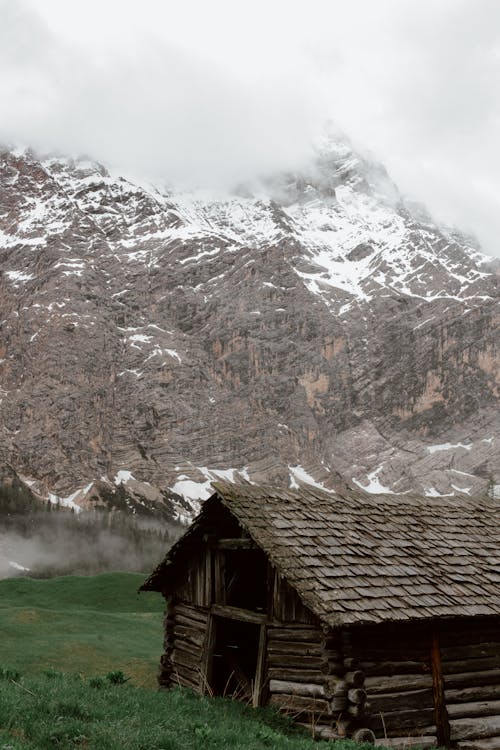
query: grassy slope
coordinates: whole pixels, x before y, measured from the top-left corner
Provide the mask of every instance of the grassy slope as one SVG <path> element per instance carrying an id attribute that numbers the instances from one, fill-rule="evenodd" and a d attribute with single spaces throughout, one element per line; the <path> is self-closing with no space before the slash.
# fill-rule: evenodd
<path id="1" fill-rule="evenodd" d="M 59 671 L 81 673 L 85 675 L 101 674 L 118 669 L 130 676 L 135 684 L 155 686 L 157 669 L 162 647 L 162 622 L 163 600 L 157 593 L 136 593 L 145 576 L 128 573 L 112 573 L 88 577 L 71 576 L 44 580 L 21 578 L 0 580 L 0 666 L 14 668 L 23 673 L 34 673 L 52 667 Z"/>
<path id="2" fill-rule="evenodd" d="M 335 744 L 318 742 L 298 733 L 283 719 L 270 710 L 252 709 L 230 699 L 214 699 L 197 696 L 189 691 L 178 689 L 160 692 L 126 685 L 93 687 L 90 683 L 79 678 L 59 676 L 36 676 L 15 682 L 0 678 L 0 748 L 7 747 L 11 750 L 46 750 L 80 748 L 92 750 L 262 750 L 270 748 L 277 750 L 362 750 L 362 746 L 347 741 Z"/>
<path id="3" fill-rule="evenodd" d="M 201 697 L 179 689 L 162 692 L 141 685 L 154 686 L 162 638 L 162 598 L 154 594 L 135 594 L 144 576 L 124 573 L 87 577 L 66 577 L 48 580 L 12 579 L 0 582 L 0 750 L 47 750 L 79 748 L 91 750 L 257 750 L 268 748 L 280 750 L 319 750 L 333 747 L 330 743 L 314 743 L 307 737 L 299 735 L 286 721 L 270 710 L 254 710 L 232 700 Z M 120 669 L 133 679 L 124 685 L 113 685 L 106 679 L 89 679 L 83 676 L 103 674 Z M 339 750 L 360 750 L 360 746 L 347 742 L 336 745 Z M 78 673 L 66 676 L 60 672 Z"/>

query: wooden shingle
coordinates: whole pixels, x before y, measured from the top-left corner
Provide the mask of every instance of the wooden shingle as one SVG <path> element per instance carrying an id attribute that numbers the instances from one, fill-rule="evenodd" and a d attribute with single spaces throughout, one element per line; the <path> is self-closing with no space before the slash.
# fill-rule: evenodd
<path id="1" fill-rule="evenodd" d="M 367 495 L 350 491 L 333 495 L 316 489 L 279 490 L 275 488 L 217 482 L 213 486 L 216 494 L 209 499 L 190 529 L 172 549 L 159 567 L 145 583 L 143 588 L 158 588 L 158 579 L 171 573 L 185 540 L 201 526 L 211 503 L 222 502 L 315 615 L 330 625 L 368 623 L 500 613 L 500 510 L 498 501 L 487 498 L 480 500 L 467 497 L 424 498 L 405 495 Z"/>

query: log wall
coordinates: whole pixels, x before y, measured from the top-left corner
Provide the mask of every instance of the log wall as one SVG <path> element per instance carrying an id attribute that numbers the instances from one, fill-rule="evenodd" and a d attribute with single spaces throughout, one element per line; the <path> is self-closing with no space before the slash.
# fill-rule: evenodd
<path id="1" fill-rule="evenodd" d="M 268 703 L 275 706 L 301 724 L 319 733 L 322 728 L 334 734 L 332 702 L 337 680 L 329 673 L 328 662 L 325 652 L 325 636 L 317 620 L 316 622 L 300 624 L 288 621 L 283 622 L 275 621 L 267 627 L 266 659 L 268 679 Z"/>
<path id="2" fill-rule="evenodd" d="M 311 730 L 314 736 L 326 739 L 338 739 L 350 736 L 362 741 L 373 741 L 374 735 L 366 726 L 366 693 L 364 689 L 364 673 L 356 667 L 353 659 L 344 657 L 342 638 L 340 631 L 325 630 L 313 616 L 309 614 L 310 623 L 283 622 L 273 621 L 267 627 L 267 652 L 266 656 L 269 694 L 269 703 L 277 707 L 296 721 Z"/>
<path id="3" fill-rule="evenodd" d="M 416 625 L 385 625 L 353 628 L 349 633 L 349 643 L 346 647 L 350 654 L 358 660 L 360 669 L 365 673 L 365 688 L 371 716 L 369 725 L 377 737 L 392 740 L 386 744 L 398 746 L 408 745 L 408 737 L 418 737 L 427 746 L 437 743 L 431 661 L 430 635 L 428 628 Z"/>
<path id="4" fill-rule="evenodd" d="M 160 687 L 171 687 L 178 685 L 200 691 L 204 688 L 203 683 L 204 679 L 202 666 L 205 652 L 209 611 L 171 598 L 168 600 L 165 621 L 164 653 L 161 659 L 159 681 Z"/>
<path id="5" fill-rule="evenodd" d="M 441 627 L 440 644 L 445 699 L 450 729 L 450 739 L 462 750 L 500 750 L 500 620 L 477 618 L 473 623 L 469 621 L 459 622 L 447 628 Z"/>

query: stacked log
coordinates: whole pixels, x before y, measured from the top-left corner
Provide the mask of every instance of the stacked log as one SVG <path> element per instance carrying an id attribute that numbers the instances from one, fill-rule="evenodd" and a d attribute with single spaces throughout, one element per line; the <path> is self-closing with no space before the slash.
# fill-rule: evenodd
<path id="1" fill-rule="evenodd" d="M 500 750 L 500 622 L 489 620 L 480 625 L 476 621 L 474 625 L 463 623 L 441 634 L 441 659 L 451 740 L 462 750 Z"/>
<path id="2" fill-rule="evenodd" d="M 201 688 L 202 675 L 201 666 L 207 629 L 208 611 L 201 608 L 177 601 L 173 605 L 168 625 L 171 633 L 166 636 L 165 669 L 169 671 L 169 684 L 192 688 L 198 692 Z"/>
<path id="3" fill-rule="evenodd" d="M 371 710 L 371 706 L 367 699 L 367 693 L 365 687 L 365 673 L 359 666 L 358 660 L 352 653 L 352 645 L 349 631 L 345 628 L 340 634 L 342 652 L 345 654 L 343 661 L 343 677 L 346 693 L 346 705 L 345 714 L 348 718 L 348 735 L 358 742 L 375 742 L 375 736 L 369 725 Z"/>
<path id="4" fill-rule="evenodd" d="M 278 707 L 282 712 L 311 727 L 330 718 L 331 714 L 330 701 L 330 679 L 328 662 L 324 652 L 324 637 L 320 627 L 309 624 L 287 624 L 269 625 L 267 633 L 267 668 L 269 679 L 269 703 Z"/>
<path id="5" fill-rule="evenodd" d="M 158 683 L 160 688 L 167 688 L 171 687 L 171 658 L 174 642 L 174 605 L 172 599 L 168 598 L 166 604 L 166 608 L 164 616 L 164 637 L 163 644 L 164 652 L 160 659 L 160 665 L 158 677 Z"/>
<path id="6" fill-rule="evenodd" d="M 364 690 L 366 694 L 363 720 L 373 731 L 377 738 L 384 738 L 388 746 L 409 747 L 409 737 L 414 737 L 417 745 L 429 747 L 437 744 L 432 678 L 428 640 L 424 631 L 416 627 L 400 631 L 392 636 L 390 630 L 367 627 L 350 633 L 349 644 L 345 643 L 345 652 L 359 659 L 359 668 L 364 674 Z M 357 709 L 351 706 L 350 714 L 356 718 Z"/>
<path id="7" fill-rule="evenodd" d="M 311 624 L 295 625 L 289 624 L 269 625 L 267 643 L 267 656 L 269 680 L 269 703 L 310 729 L 314 736 L 326 739 L 339 739 L 358 734 L 361 742 L 374 741 L 374 734 L 363 725 L 369 708 L 364 687 L 364 676 L 351 658 L 344 659 L 340 634 L 329 630 L 325 632 L 318 626 L 314 628 Z"/>

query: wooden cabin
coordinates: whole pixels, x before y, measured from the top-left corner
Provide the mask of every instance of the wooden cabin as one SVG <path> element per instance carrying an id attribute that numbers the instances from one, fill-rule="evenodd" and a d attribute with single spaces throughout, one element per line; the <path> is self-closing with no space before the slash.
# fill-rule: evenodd
<path id="1" fill-rule="evenodd" d="M 427 498 L 398 495 L 332 494 L 313 489 L 286 490 L 218 482 L 195 521 L 141 588 L 162 592 L 166 599 L 165 636 L 159 681 L 165 687 L 180 685 L 211 694 L 232 696 L 257 705 L 273 704 L 321 737 L 371 739 L 388 746 L 454 746 L 464 750 L 500 750 L 500 509 L 497 500 L 447 497 Z"/>

